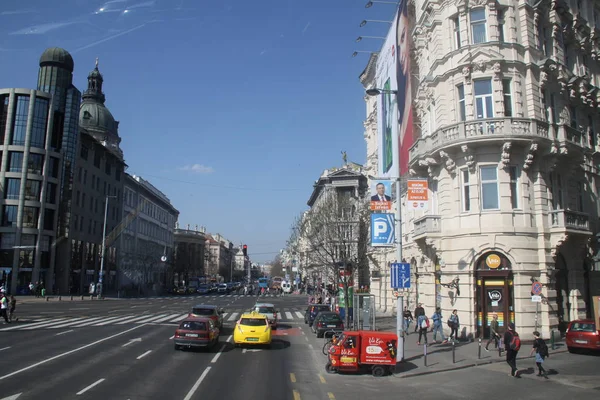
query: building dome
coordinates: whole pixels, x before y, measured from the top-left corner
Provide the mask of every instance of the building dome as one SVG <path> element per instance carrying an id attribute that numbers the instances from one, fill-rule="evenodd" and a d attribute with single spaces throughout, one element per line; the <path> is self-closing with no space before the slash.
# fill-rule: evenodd
<path id="1" fill-rule="evenodd" d="M 118 123 L 105 105 L 100 102 L 95 101 L 91 101 L 84 99 L 80 107 L 79 122 L 79 126 L 85 129 L 92 131 L 111 135 L 118 136 Z"/>
<path id="2" fill-rule="evenodd" d="M 46 49 L 39 59 L 40 67 L 48 65 L 52 65 L 60 67 L 65 69 L 69 71 L 69 72 L 73 72 L 74 68 L 74 62 L 72 56 L 66 50 L 56 47 Z"/>

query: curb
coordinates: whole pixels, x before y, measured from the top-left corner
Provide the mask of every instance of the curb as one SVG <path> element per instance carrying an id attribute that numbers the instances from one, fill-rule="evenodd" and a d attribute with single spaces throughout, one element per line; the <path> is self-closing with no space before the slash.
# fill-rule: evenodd
<path id="1" fill-rule="evenodd" d="M 493 360 L 478 362 L 457 366 L 444 368 L 436 370 L 422 371 L 423 372 L 405 373 L 406 374 L 400 373 L 394 374 L 394 377 L 397 377 L 401 379 L 412 377 L 422 376 L 465 369 L 475 367 L 498 363 L 507 361 L 504 359 L 496 359 L 498 360 Z M 551 353 L 551 355 L 556 354 L 565 353 L 569 350 L 565 349 L 563 350 L 556 350 Z M 517 357 L 517 360 L 533 359 L 533 356 L 527 356 L 525 357 Z"/>

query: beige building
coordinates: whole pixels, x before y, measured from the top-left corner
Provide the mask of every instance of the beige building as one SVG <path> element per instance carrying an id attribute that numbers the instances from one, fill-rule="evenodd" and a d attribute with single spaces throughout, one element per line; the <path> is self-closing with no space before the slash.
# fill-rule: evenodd
<path id="1" fill-rule="evenodd" d="M 487 325 L 494 311 L 499 314 L 503 326 L 512 321 L 526 338 L 537 327 L 546 338 L 553 329 L 564 330 L 565 322 L 591 314 L 591 298 L 598 290 L 597 242 L 591 239 L 598 230 L 600 179 L 598 172 L 598 145 L 600 86 L 600 1 L 488 1 L 484 0 L 448 2 L 415 0 L 413 12 L 413 75 L 416 141 L 410 152 L 410 175 L 429 179 L 429 209 L 423 212 L 403 210 L 404 257 L 411 262 L 414 276 L 408 306 L 422 301 L 429 315 L 438 304 L 446 317 L 457 308 L 463 335 L 488 336 Z M 386 264 L 394 255 L 378 252 L 372 265 L 373 292 L 379 300 L 381 310 L 391 303 Z M 369 164 L 377 152 L 375 98 L 368 97 L 365 131 Z M 360 79 L 366 88 L 373 87 L 373 56 Z M 542 283 L 541 302 L 532 301 L 532 282 Z"/>

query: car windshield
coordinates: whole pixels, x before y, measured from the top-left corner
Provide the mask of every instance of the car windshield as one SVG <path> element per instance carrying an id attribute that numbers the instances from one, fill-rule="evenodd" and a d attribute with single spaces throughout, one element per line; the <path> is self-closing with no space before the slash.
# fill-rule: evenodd
<path id="1" fill-rule="evenodd" d="M 205 331 L 207 330 L 207 326 L 205 322 L 197 321 L 183 321 L 180 325 L 179 329 Z"/>
<path id="2" fill-rule="evenodd" d="M 267 325 L 267 320 L 263 318 L 242 318 L 240 322 L 240 325 L 251 326 L 263 326 Z"/>
<path id="3" fill-rule="evenodd" d="M 573 323 L 570 330 L 572 331 L 579 332 L 595 332 L 596 328 L 594 323 L 580 323 L 576 322 L 574 323 Z"/>
<path id="4" fill-rule="evenodd" d="M 213 315 L 214 311 L 213 309 L 199 308 L 194 308 L 192 312 L 193 314 L 198 315 L 209 316 Z"/>
<path id="5" fill-rule="evenodd" d="M 275 311 L 273 307 L 257 307 L 257 311 L 260 313 L 274 313 Z"/>
<path id="6" fill-rule="evenodd" d="M 313 313 L 317 313 L 321 311 L 329 311 L 329 307 L 327 306 L 314 306 L 312 310 Z"/>
<path id="7" fill-rule="evenodd" d="M 324 314 L 319 317 L 319 319 L 324 321 L 327 322 L 340 322 L 341 320 L 341 318 L 336 314 Z"/>

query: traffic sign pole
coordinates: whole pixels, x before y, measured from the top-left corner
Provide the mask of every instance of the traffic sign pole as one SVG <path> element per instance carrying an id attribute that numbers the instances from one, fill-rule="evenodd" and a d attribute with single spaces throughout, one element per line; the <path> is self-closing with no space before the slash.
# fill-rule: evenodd
<path id="1" fill-rule="evenodd" d="M 395 235 L 397 247 L 397 263 L 403 263 L 403 255 L 402 242 L 403 238 L 402 229 L 402 219 L 401 206 L 402 202 L 401 181 L 399 176 L 396 182 L 396 226 Z M 396 362 L 400 362 L 404 360 L 404 334 L 403 307 L 404 295 L 397 296 L 397 314 L 396 327 L 398 339 L 397 350 L 397 357 Z M 396 146 L 394 148 L 397 153 L 397 146 Z"/>

